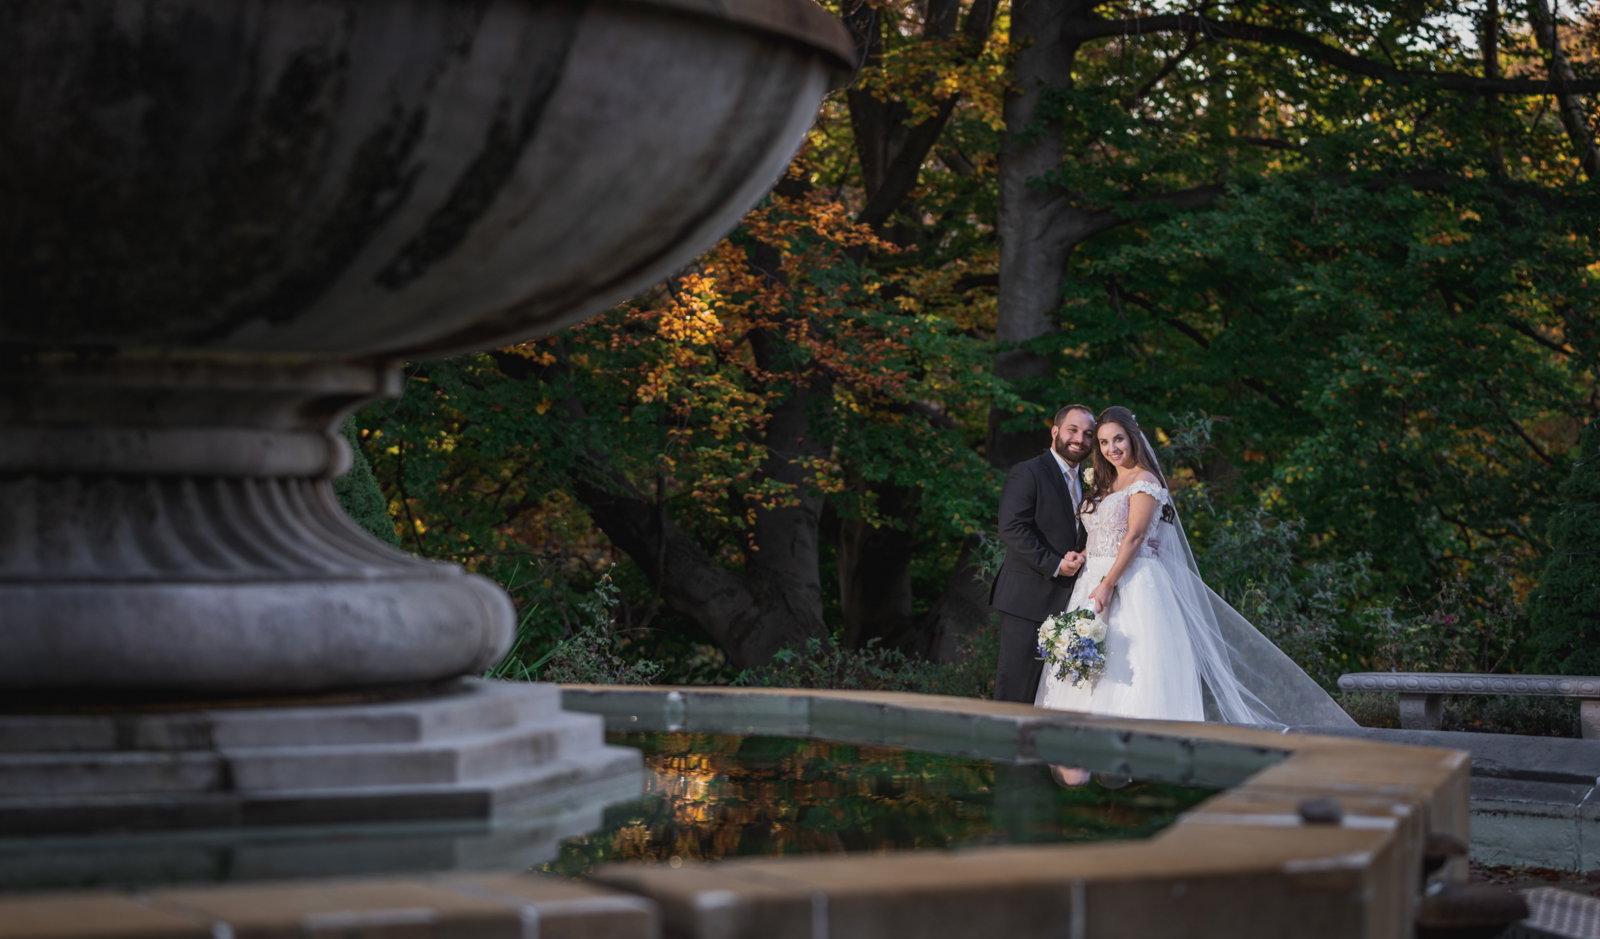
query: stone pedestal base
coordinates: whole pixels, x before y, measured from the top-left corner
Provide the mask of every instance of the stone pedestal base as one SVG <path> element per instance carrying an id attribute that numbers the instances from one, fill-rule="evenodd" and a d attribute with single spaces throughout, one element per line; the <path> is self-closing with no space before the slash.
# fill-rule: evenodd
<path id="1" fill-rule="evenodd" d="M 639 791 L 643 763 L 637 750 L 604 745 L 602 717 L 562 711 L 557 686 L 464 679 L 411 695 L 299 706 L 124 710 L 89 713 L 0 715 L 0 830 L 9 836 L 106 831 L 239 828 L 378 822 L 485 819 L 510 809 L 604 785 L 620 798 Z"/>
<path id="2" fill-rule="evenodd" d="M 230 697 L 251 694 L 313 693 L 432 682 L 480 672 L 502 658 L 512 642 L 517 615 L 500 587 L 453 564 L 424 561 L 381 543 L 354 525 L 341 511 L 329 482 L 349 467 L 350 450 L 338 431 L 344 414 L 363 402 L 398 392 L 397 368 L 388 363 L 215 354 L 34 355 L 9 360 L 0 349 L 0 649 L 0 688 L 83 695 L 109 692 Z"/>

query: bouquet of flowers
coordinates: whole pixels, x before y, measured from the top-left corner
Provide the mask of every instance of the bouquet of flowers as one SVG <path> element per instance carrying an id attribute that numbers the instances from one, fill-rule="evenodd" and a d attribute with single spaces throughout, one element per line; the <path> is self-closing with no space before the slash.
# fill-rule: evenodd
<path id="1" fill-rule="evenodd" d="M 1105 652 L 1106 626 L 1091 610 L 1080 608 L 1049 617 L 1041 624 L 1038 634 L 1038 652 L 1049 667 L 1054 667 L 1056 679 L 1070 681 L 1077 688 L 1098 678 L 1105 670 Z"/>

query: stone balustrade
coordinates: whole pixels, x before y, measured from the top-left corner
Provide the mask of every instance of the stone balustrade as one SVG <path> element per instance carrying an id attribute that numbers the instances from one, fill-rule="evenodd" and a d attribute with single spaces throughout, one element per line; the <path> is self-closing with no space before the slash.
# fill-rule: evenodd
<path id="1" fill-rule="evenodd" d="M 1347 692 L 1394 693 L 1399 694 L 1401 727 L 1405 729 L 1439 730 L 1442 723 L 1442 696 L 1447 695 L 1514 695 L 1569 697 L 1581 699 L 1582 736 L 1586 739 L 1600 739 L 1600 677 L 1590 676 L 1514 675 L 1465 673 L 1393 672 L 1346 673 L 1339 680 L 1340 689 Z"/>

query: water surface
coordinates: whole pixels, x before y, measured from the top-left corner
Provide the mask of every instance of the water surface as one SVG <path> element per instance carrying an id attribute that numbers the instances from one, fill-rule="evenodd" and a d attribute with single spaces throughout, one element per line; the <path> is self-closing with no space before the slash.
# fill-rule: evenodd
<path id="1" fill-rule="evenodd" d="M 1045 766 L 1007 764 L 892 747 L 864 746 L 799 738 L 675 733 L 610 734 L 608 742 L 642 749 L 647 765 L 644 796 L 606 808 L 601 829 L 564 842 L 557 858 L 537 869 L 555 874 L 582 875 L 601 862 L 641 860 L 708 860 L 739 856 L 770 856 L 921 849 L 941 850 L 976 845 L 1081 842 L 1146 837 L 1171 823 L 1177 815 L 1212 794 L 1215 790 L 1145 782 L 1110 789 L 1096 781 L 1075 790 L 1056 785 Z"/>

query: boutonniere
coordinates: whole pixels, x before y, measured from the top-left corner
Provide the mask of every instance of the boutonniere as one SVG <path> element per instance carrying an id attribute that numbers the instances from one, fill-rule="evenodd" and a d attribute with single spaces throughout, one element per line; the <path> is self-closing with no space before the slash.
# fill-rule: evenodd
<path id="1" fill-rule="evenodd" d="M 1082 475 L 1082 480 L 1085 486 L 1093 487 L 1094 483 L 1094 477 L 1095 475 L 1093 466 L 1084 468 Z"/>

